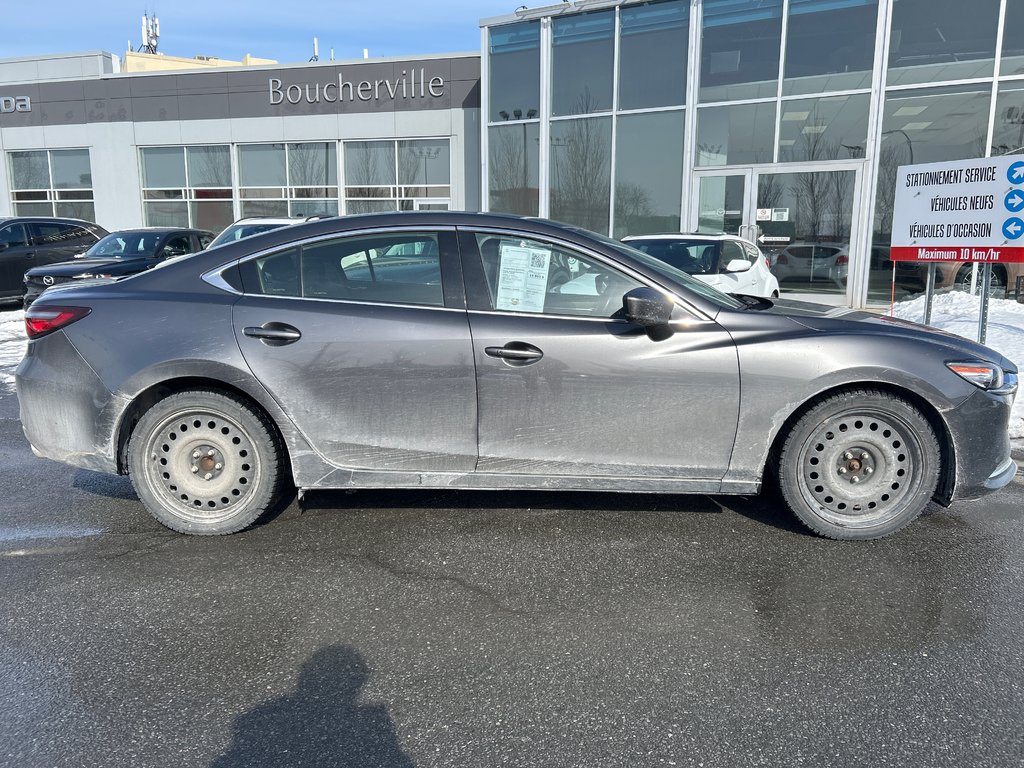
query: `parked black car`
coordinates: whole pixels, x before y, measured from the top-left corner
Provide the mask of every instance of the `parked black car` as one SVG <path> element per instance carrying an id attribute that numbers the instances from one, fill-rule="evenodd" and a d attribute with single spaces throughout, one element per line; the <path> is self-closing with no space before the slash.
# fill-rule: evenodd
<path id="1" fill-rule="evenodd" d="M 24 275 L 24 305 L 26 309 L 45 290 L 51 286 L 77 279 L 120 277 L 144 271 L 169 258 L 197 252 L 206 248 L 215 236 L 209 231 L 184 228 L 141 228 L 114 232 L 99 240 L 80 257 L 72 260 L 29 269 Z"/>
<path id="2" fill-rule="evenodd" d="M 23 274 L 37 265 L 45 265 L 64 261 L 84 252 L 107 234 L 106 230 L 96 224 L 76 219 L 41 217 L 9 217 L 0 219 L 0 302 L 21 300 L 23 293 Z"/>

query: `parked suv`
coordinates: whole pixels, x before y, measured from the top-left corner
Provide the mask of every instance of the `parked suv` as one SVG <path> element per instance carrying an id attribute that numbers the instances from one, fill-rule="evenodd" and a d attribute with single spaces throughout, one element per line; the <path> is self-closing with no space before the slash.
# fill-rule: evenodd
<path id="1" fill-rule="evenodd" d="M 207 247 L 214 237 L 210 231 L 182 228 L 157 228 L 153 227 L 118 231 L 107 235 L 96 243 L 80 258 L 30 269 L 24 275 L 24 305 L 27 309 L 41 293 L 51 286 L 75 280 L 121 277 L 142 272 L 168 259 L 200 251 Z"/>
<path id="2" fill-rule="evenodd" d="M 64 261 L 84 252 L 107 234 L 106 230 L 93 223 L 75 219 L 40 217 L 9 217 L 0 219 L 0 302 L 21 300 L 23 293 L 23 274 L 33 267 Z"/>

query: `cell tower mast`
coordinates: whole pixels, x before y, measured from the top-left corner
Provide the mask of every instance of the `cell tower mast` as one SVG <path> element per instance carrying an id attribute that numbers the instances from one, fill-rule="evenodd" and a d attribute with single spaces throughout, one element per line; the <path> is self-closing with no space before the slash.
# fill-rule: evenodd
<path id="1" fill-rule="evenodd" d="M 141 27 L 142 33 L 142 41 L 138 52 L 156 54 L 159 42 L 160 31 L 159 28 L 159 21 L 154 11 L 151 18 L 147 13 L 143 14 Z"/>

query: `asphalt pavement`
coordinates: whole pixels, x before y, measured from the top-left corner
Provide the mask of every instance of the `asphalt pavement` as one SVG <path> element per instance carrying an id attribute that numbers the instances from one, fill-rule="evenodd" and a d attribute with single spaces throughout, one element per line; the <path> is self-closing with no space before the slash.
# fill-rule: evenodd
<path id="1" fill-rule="evenodd" d="M 868 543 L 836 543 L 805 534 L 768 498 L 424 491 L 311 494 L 265 526 L 227 538 L 189 538 L 164 530 L 142 509 L 128 481 L 33 458 L 22 435 L 13 396 L 0 395 L 0 766 L 59 766 L 1021 766 L 1024 756 L 1024 478 L 986 499 L 931 512 L 894 538 Z"/>

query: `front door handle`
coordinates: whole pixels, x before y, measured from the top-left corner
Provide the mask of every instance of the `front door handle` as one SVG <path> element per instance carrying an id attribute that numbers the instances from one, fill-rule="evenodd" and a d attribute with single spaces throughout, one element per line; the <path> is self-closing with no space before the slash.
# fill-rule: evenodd
<path id="1" fill-rule="evenodd" d="M 268 346 L 281 346 L 298 341 L 301 337 L 301 332 L 296 328 L 288 324 L 277 322 L 269 322 L 259 327 L 253 326 L 245 327 L 242 332 L 245 336 L 258 339 Z"/>
<path id="2" fill-rule="evenodd" d="M 539 360 L 543 357 L 543 353 L 538 347 L 521 342 L 510 342 L 501 347 L 494 346 L 486 347 L 484 351 L 489 356 L 498 358 L 514 364 L 527 364 L 535 362 Z"/>

